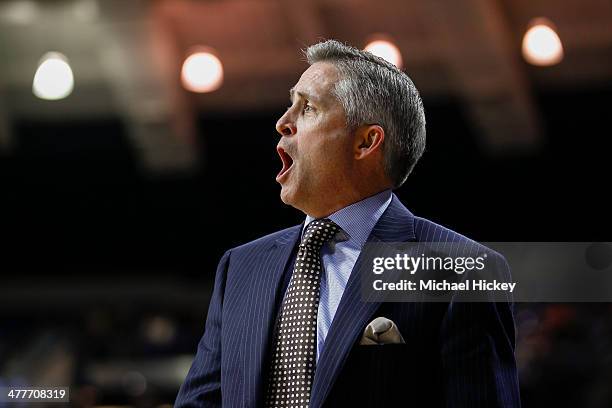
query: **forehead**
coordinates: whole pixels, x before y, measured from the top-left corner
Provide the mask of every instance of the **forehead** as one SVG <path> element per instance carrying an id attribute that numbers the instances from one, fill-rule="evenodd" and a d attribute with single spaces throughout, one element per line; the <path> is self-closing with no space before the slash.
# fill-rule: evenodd
<path id="1" fill-rule="evenodd" d="M 339 78 L 339 74 L 337 68 L 332 64 L 328 62 L 317 62 L 312 65 L 305 71 L 303 73 L 296 85 L 290 90 L 290 95 L 292 99 L 296 93 L 301 94 L 316 100 L 325 101 L 332 97 L 332 90 Z"/>

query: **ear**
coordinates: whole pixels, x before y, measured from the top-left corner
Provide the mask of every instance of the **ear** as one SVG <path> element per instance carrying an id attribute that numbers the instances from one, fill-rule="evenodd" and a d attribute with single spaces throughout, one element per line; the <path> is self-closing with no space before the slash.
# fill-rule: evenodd
<path id="1" fill-rule="evenodd" d="M 354 148 L 355 160 L 361 160 L 377 152 L 382 152 L 382 146 L 385 136 L 383 128 L 379 125 L 373 124 L 375 125 L 363 125 L 358 128 L 355 133 Z"/>

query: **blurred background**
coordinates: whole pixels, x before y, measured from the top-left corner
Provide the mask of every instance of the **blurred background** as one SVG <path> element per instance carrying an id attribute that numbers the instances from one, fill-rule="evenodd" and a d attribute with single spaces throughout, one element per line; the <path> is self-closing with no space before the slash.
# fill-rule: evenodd
<path id="1" fill-rule="evenodd" d="M 367 48 L 395 63 L 411 76 L 423 96 L 427 117 L 428 147 L 419 165 L 397 194 L 412 211 L 480 241 L 611 241 L 610 189 L 612 134 L 612 3 L 608 0 L 411 0 L 407 1 L 319 0 L 297 2 L 286 0 L 38 0 L 0 0 L 0 385 L 70 385 L 73 406 L 170 407 L 190 365 L 203 330 L 216 265 L 224 250 L 302 221 L 304 215 L 281 203 L 275 177 L 281 166 L 276 150 L 275 122 L 288 105 L 288 91 L 306 67 L 300 49 L 325 37 Z M 612 306 L 608 304 L 518 304 L 518 358 L 523 406 L 612 407 Z"/>

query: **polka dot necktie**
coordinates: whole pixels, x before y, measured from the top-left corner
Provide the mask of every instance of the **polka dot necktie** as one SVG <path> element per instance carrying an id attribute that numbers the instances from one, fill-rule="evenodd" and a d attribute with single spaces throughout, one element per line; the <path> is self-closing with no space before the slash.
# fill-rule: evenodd
<path id="1" fill-rule="evenodd" d="M 317 319 L 321 275 L 323 271 L 321 260 L 321 249 L 324 244 L 332 239 L 340 229 L 336 224 L 327 219 L 312 221 L 308 226 L 300 244 L 291 280 L 284 298 L 276 331 L 270 379 L 266 401 L 266 407 L 308 407 L 310 398 L 316 363 Z"/>

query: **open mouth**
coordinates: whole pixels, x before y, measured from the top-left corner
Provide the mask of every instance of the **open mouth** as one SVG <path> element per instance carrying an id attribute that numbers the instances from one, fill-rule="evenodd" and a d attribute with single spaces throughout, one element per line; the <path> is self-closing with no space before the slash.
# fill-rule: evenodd
<path id="1" fill-rule="evenodd" d="M 294 162 L 292 158 L 283 148 L 279 147 L 277 147 L 277 151 L 281 159 L 283 167 L 282 168 L 276 177 L 276 180 L 279 181 L 289 172 L 292 167 Z"/>

